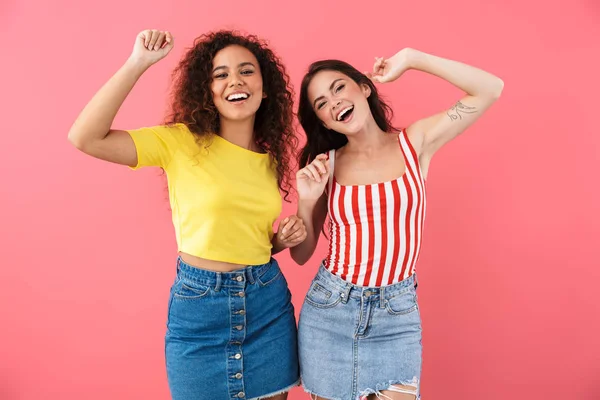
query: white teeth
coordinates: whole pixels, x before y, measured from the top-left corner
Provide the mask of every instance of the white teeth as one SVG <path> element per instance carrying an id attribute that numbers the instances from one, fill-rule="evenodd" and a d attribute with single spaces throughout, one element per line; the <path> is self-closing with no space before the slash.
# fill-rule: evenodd
<path id="1" fill-rule="evenodd" d="M 337 119 L 337 121 L 341 121 L 342 118 L 344 114 L 345 114 L 354 108 L 352 107 L 354 106 L 350 106 L 345 108 L 338 114 Z"/>
<path id="2" fill-rule="evenodd" d="M 235 93 L 237 94 L 233 94 L 227 97 L 227 100 L 231 101 L 232 100 L 242 99 L 246 99 L 249 97 L 248 94 L 244 93 Z"/>

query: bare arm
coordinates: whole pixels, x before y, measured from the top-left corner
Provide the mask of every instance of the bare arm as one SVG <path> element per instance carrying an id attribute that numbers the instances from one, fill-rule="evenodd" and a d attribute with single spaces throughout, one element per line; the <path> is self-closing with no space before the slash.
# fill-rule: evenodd
<path id="1" fill-rule="evenodd" d="M 82 111 L 69 131 L 68 139 L 75 147 L 87 154 L 100 159 L 124 165 L 133 166 L 137 165 L 137 155 L 135 145 L 129 134 L 125 131 L 111 129 L 115 116 L 133 87 L 144 72 L 153 64 L 166 56 L 173 46 L 173 40 L 169 32 L 151 31 L 147 30 L 140 33 L 137 37 L 132 54 L 127 61 L 117 72 L 95 95 Z"/>
<path id="2" fill-rule="evenodd" d="M 297 172 L 296 176 L 297 188 L 299 196 L 297 216 L 303 221 L 306 231 L 306 237 L 304 241 L 296 246 L 290 249 L 291 256 L 295 262 L 301 265 L 305 264 L 313 254 L 316 248 L 327 213 L 327 196 L 325 189 L 329 179 L 329 161 L 325 154 L 320 154 L 308 165 Z"/>
<path id="3" fill-rule="evenodd" d="M 422 148 L 421 153 L 424 158 L 430 159 L 436 151 L 470 127 L 500 96 L 503 90 L 504 84 L 502 80 L 494 75 L 472 66 L 420 52 L 412 49 L 408 54 L 408 64 L 410 68 L 429 73 L 447 81 L 465 92 L 464 96 L 450 108 L 427 118 L 417 121 L 406 130 L 412 136 L 422 140 Z"/>
<path id="4" fill-rule="evenodd" d="M 382 83 L 394 81 L 406 71 L 412 69 L 432 74 L 447 81 L 465 92 L 465 96 L 448 109 L 418 121 L 407 128 L 407 132 L 418 153 L 422 165 L 427 164 L 435 152 L 447 143 L 456 137 L 475 122 L 501 95 L 504 85 L 501 79 L 480 69 L 458 62 L 427 54 L 411 48 L 405 48 L 389 59 L 378 58 L 373 66 L 373 72 L 368 74 L 374 81 Z"/>

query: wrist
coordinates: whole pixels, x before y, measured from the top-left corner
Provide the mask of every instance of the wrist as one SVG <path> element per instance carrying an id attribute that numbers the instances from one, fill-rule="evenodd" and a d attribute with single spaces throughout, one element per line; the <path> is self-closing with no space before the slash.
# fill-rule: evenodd
<path id="1" fill-rule="evenodd" d="M 408 65 L 409 69 L 422 70 L 425 68 L 427 54 L 415 49 L 407 48 L 406 55 L 405 54 L 406 60 L 406 64 Z"/>
<path id="2" fill-rule="evenodd" d="M 299 199 L 298 202 L 298 212 L 297 214 L 301 212 L 302 211 L 312 211 L 315 207 L 319 199 L 315 199 Z"/>
<path id="3" fill-rule="evenodd" d="M 126 61 L 123 67 L 128 70 L 139 75 L 143 74 L 152 64 L 147 61 L 131 56 L 126 60 Z"/>

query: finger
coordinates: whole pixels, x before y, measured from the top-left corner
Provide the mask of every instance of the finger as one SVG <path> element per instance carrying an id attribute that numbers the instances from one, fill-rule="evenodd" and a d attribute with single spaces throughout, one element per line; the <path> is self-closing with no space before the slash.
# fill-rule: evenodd
<path id="1" fill-rule="evenodd" d="M 290 218 L 291 217 L 286 217 L 286 218 L 280 221 L 279 226 L 280 230 L 287 224 Z"/>
<path id="2" fill-rule="evenodd" d="M 320 161 L 325 167 L 327 174 L 329 171 L 329 154 L 327 153 L 325 154 L 321 154 L 319 155 L 314 159 Z"/>
<path id="3" fill-rule="evenodd" d="M 328 160 L 329 157 L 327 153 L 322 153 L 318 155 L 314 158 L 322 161 L 324 160 Z"/>
<path id="4" fill-rule="evenodd" d="M 153 50 L 154 47 L 159 36 L 160 32 L 156 30 L 152 30 L 151 37 L 148 43 L 148 47 L 147 45 L 148 50 Z"/>
<path id="5" fill-rule="evenodd" d="M 304 168 L 312 174 L 315 181 L 320 182 L 321 182 L 321 178 L 319 173 L 314 165 L 311 164 Z"/>
<path id="6" fill-rule="evenodd" d="M 158 50 L 163 47 L 165 37 L 165 33 L 160 31 L 155 45 L 154 46 L 153 50 L 157 51 Z"/>
<path id="7" fill-rule="evenodd" d="M 288 240 L 289 241 L 293 241 L 297 240 L 306 234 L 306 230 L 304 229 L 297 229 L 294 233 L 289 235 Z"/>
<path id="8" fill-rule="evenodd" d="M 169 31 L 166 31 L 165 34 L 165 42 L 164 47 L 168 47 L 172 48 L 174 44 L 174 39 L 172 35 Z"/>
<path id="9" fill-rule="evenodd" d="M 373 66 L 373 74 L 377 74 L 382 66 L 384 59 L 379 57 L 375 57 L 375 61 L 376 60 Z"/>
<path id="10" fill-rule="evenodd" d="M 299 228 L 300 224 L 298 223 L 299 219 L 293 219 L 295 220 L 290 220 L 283 229 L 282 231 L 284 240 L 289 240 L 286 238 L 288 238 L 296 232 Z"/>
<path id="11" fill-rule="evenodd" d="M 297 179 L 304 179 L 315 180 L 313 175 L 308 171 L 305 169 L 301 169 L 297 174 Z"/>
<path id="12" fill-rule="evenodd" d="M 378 83 L 384 83 L 388 81 L 388 79 L 386 76 L 380 75 L 376 75 L 372 77 L 371 76 L 371 81 Z"/>
<path id="13" fill-rule="evenodd" d="M 150 40 L 151 36 L 151 31 L 149 30 L 145 30 L 141 32 L 139 36 L 143 43 L 144 47 L 146 47 L 147 48 L 149 40 Z"/>
<path id="14" fill-rule="evenodd" d="M 297 237 L 290 238 L 289 242 L 290 242 L 295 245 L 296 245 L 302 242 L 306 239 L 307 235 L 306 231 L 303 231 L 302 233 L 301 231 Z"/>
<path id="15" fill-rule="evenodd" d="M 327 172 L 327 170 L 324 164 L 324 163 L 317 159 L 316 158 L 313 162 L 313 164 L 316 168 L 320 174 L 326 174 Z"/>

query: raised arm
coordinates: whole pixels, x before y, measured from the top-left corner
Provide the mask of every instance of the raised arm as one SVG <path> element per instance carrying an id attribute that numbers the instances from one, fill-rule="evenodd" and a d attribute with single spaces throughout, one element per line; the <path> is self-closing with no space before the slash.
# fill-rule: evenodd
<path id="1" fill-rule="evenodd" d="M 137 35 L 131 56 L 117 72 L 94 96 L 82 111 L 69 131 L 68 138 L 73 145 L 83 152 L 94 157 L 104 160 L 134 167 L 137 163 L 137 155 L 135 145 L 129 134 L 125 131 L 111 129 L 115 117 L 119 109 L 141 75 L 152 65 L 167 55 L 173 47 L 173 38 L 169 32 L 153 30 L 145 30 Z"/>
<path id="2" fill-rule="evenodd" d="M 456 137 L 475 122 L 501 95 L 504 85 L 503 81 L 496 76 L 475 67 L 451 60 L 424 53 L 414 49 L 405 48 L 389 59 L 377 59 L 371 77 L 376 82 L 389 82 L 395 80 L 404 72 L 409 69 L 414 69 L 434 75 L 443 79 L 465 92 L 464 96 L 447 109 L 431 116 L 420 120 L 408 127 L 407 131 L 419 154 L 420 158 L 428 160 L 444 145 Z"/>

